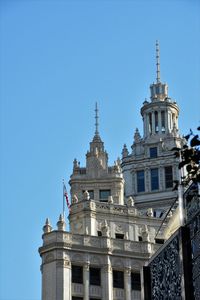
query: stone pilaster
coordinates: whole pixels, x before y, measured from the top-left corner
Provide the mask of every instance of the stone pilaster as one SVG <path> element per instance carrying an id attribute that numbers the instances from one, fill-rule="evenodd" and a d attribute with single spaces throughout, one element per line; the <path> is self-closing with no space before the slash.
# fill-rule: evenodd
<path id="1" fill-rule="evenodd" d="M 124 274 L 125 292 L 125 300 L 130 300 L 131 298 L 131 268 L 125 268 Z"/>
<path id="2" fill-rule="evenodd" d="M 101 272 L 102 272 L 102 288 L 103 286 L 102 295 L 103 296 L 102 299 L 105 300 L 113 300 L 113 285 L 112 272 L 112 268 L 110 264 L 106 265 L 104 265 Z"/>
<path id="3" fill-rule="evenodd" d="M 89 300 L 89 264 L 88 262 L 84 264 L 83 269 L 83 278 L 84 294 L 84 300 Z"/>

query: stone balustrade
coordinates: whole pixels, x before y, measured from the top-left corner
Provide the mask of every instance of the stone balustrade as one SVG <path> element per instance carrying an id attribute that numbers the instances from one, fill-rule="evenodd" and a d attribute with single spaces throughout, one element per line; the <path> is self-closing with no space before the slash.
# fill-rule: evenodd
<path id="1" fill-rule="evenodd" d="M 72 234 L 68 232 L 53 231 L 43 235 L 43 242 L 44 240 L 43 246 L 46 247 L 54 247 L 54 248 L 62 246 L 62 247 L 75 249 L 77 247 L 88 247 L 105 250 L 111 252 L 128 251 L 126 252 L 136 253 L 144 255 L 148 253 L 154 253 L 158 248 L 159 250 L 160 245 L 147 242 L 141 242 L 133 241 L 122 239 L 115 239 L 107 237 L 103 237 L 93 236 L 86 235 Z"/>

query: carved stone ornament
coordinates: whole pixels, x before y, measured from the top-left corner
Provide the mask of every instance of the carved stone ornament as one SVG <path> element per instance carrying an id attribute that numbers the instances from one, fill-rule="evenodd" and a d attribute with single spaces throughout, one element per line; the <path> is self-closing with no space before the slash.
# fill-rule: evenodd
<path id="1" fill-rule="evenodd" d="M 72 198 L 72 203 L 75 204 L 73 203 L 78 203 L 78 198 L 76 194 L 74 194 Z"/>
<path id="2" fill-rule="evenodd" d="M 130 196 L 127 201 L 127 204 L 129 207 L 134 206 L 134 199 Z"/>
<path id="3" fill-rule="evenodd" d="M 104 236 L 109 237 L 109 227 L 106 220 L 102 223 L 101 229 L 103 237 Z"/>
<path id="4" fill-rule="evenodd" d="M 48 263 L 52 262 L 55 258 L 53 253 L 49 253 L 51 254 L 47 254 L 44 258 L 44 263 Z"/>
<path id="5" fill-rule="evenodd" d="M 83 194 L 83 199 L 85 200 L 89 200 L 90 198 L 89 192 L 86 190 Z"/>
<path id="6" fill-rule="evenodd" d="M 116 224 L 115 227 L 115 231 L 118 233 L 123 233 L 125 231 L 124 227 L 120 224 Z"/>
<path id="7" fill-rule="evenodd" d="M 147 216 L 149 217 L 153 217 L 153 209 L 151 208 L 150 207 L 147 211 Z"/>
<path id="8" fill-rule="evenodd" d="M 108 196 L 108 203 L 112 204 L 113 202 L 113 197 L 112 196 Z"/>
<path id="9" fill-rule="evenodd" d="M 84 270 L 89 271 L 89 266 L 90 266 L 89 262 L 85 262 L 84 265 Z"/>
<path id="10" fill-rule="evenodd" d="M 125 270 L 125 274 L 129 276 L 131 275 L 131 268 L 130 267 L 126 267 Z"/>

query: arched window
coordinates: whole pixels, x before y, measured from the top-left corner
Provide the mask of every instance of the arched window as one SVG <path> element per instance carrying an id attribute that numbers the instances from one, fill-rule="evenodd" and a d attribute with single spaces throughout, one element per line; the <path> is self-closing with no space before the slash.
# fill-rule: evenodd
<path id="1" fill-rule="evenodd" d="M 158 113 L 159 112 L 155 111 L 155 132 L 158 133 L 159 132 L 158 121 Z"/>
<path id="2" fill-rule="evenodd" d="M 161 127 L 162 133 L 165 133 L 165 111 L 161 111 Z"/>
<path id="3" fill-rule="evenodd" d="M 149 132 L 152 133 L 152 115 L 150 112 L 148 116 L 149 116 Z"/>

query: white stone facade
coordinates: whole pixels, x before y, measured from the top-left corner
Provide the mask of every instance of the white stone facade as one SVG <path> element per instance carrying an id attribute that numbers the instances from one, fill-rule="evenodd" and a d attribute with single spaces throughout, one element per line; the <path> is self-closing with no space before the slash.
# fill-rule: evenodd
<path id="1" fill-rule="evenodd" d="M 70 232 L 65 231 L 65 221 L 61 215 L 57 224 L 57 229 L 53 231 L 48 218 L 43 229 L 43 245 L 38 249 L 42 260 L 41 268 L 42 276 L 42 300 L 138 300 L 143 299 L 142 282 L 140 282 L 140 274 L 142 267 L 159 247 L 162 240 L 172 232 L 167 227 L 167 222 L 175 224 L 168 217 L 162 229 L 157 234 L 167 210 L 177 196 L 171 186 L 172 180 L 178 179 L 178 161 L 170 150 L 173 147 L 178 147 L 182 145 L 183 141 L 178 132 L 178 116 L 179 110 L 177 104 L 168 97 L 168 88 L 166 84 L 162 84 L 159 79 L 159 68 L 157 68 L 157 83 L 150 86 L 151 92 L 150 102 L 145 101 L 141 110 L 144 126 L 144 133 L 142 138 L 136 129 L 130 155 L 125 145 L 122 154 L 122 162 L 118 159 L 113 166 L 108 166 L 108 157 L 98 131 L 98 111 L 96 106 L 96 128 L 94 138 L 90 144 L 90 148 L 86 155 L 86 166 L 82 167 L 75 158 L 73 165 L 73 171 L 69 182 L 71 189 L 71 207 L 69 213 Z"/>

